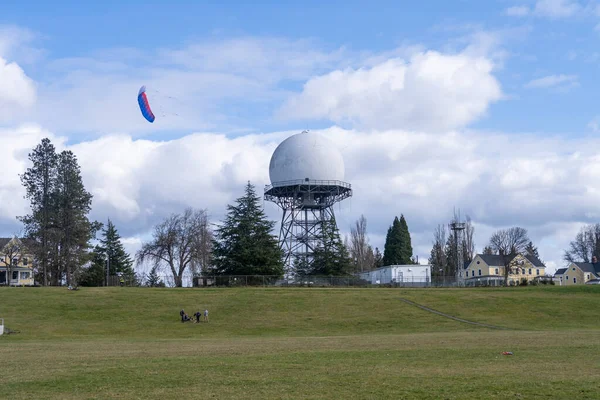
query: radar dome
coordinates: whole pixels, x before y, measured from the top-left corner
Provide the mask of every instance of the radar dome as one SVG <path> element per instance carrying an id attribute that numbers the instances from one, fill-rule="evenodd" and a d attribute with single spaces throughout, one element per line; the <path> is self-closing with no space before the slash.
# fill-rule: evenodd
<path id="1" fill-rule="evenodd" d="M 345 168 L 342 155 L 333 143 L 321 135 L 305 131 L 285 139 L 275 150 L 270 161 L 269 171 L 271 183 L 275 184 L 279 182 L 308 179 L 313 180 L 344 180 Z"/>

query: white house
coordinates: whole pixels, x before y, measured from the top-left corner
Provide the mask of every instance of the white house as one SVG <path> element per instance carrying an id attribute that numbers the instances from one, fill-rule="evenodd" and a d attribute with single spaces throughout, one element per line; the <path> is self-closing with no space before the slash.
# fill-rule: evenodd
<path id="1" fill-rule="evenodd" d="M 431 265 L 414 265 L 395 265 L 385 266 L 378 269 L 360 273 L 358 274 L 360 278 L 368 281 L 372 284 L 398 284 L 404 286 L 428 286 L 431 282 Z"/>

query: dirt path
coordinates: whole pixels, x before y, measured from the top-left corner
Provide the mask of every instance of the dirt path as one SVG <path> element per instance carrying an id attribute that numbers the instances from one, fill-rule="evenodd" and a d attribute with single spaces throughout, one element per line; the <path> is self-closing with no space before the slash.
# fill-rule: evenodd
<path id="1" fill-rule="evenodd" d="M 430 308 L 419 304 L 407 299 L 401 298 L 399 299 L 406 303 L 420 308 L 426 311 L 440 315 L 460 322 L 481 326 L 494 329 L 506 330 L 510 330 L 512 328 L 508 328 L 491 325 L 467 320 L 452 316 Z"/>

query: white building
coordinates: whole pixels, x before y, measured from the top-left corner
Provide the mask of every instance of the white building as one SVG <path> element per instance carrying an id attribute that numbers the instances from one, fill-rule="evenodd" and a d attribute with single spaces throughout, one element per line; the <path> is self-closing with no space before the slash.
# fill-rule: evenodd
<path id="1" fill-rule="evenodd" d="M 431 265 L 414 265 L 392 265 L 383 267 L 372 271 L 364 272 L 358 274 L 360 278 L 368 281 L 372 284 L 397 284 L 403 286 L 429 286 L 431 282 Z"/>

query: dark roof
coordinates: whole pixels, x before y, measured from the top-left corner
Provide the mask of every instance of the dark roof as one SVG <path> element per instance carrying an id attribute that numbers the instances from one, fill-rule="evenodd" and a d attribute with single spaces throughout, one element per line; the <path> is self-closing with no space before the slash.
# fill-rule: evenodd
<path id="1" fill-rule="evenodd" d="M 560 275 L 565 273 L 565 270 L 566 272 L 568 268 L 561 268 L 557 270 L 556 269 L 555 275 Z"/>
<path id="2" fill-rule="evenodd" d="M 503 257 L 499 255 L 481 254 L 477 254 L 484 262 L 490 266 L 504 266 Z M 522 255 L 536 267 L 545 268 L 545 266 L 541 260 L 534 256 L 528 255 Z M 510 261 L 517 256 L 511 256 Z M 468 265 L 471 263 L 467 263 L 467 267 Z"/>
<path id="3" fill-rule="evenodd" d="M 0 250 L 4 248 L 13 238 L 11 237 L 8 238 L 4 237 L 0 237 Z M 30 239 L 20 239 L 25 246 L 26 246 L 29 244 L 33 244 L 33 241 Z"/>
<path id="4" fill-rule="evenodd" d="M 600 263 L 594 263 L 578 262 L 574 262 L 582 271 L 600 275 Z"/>

